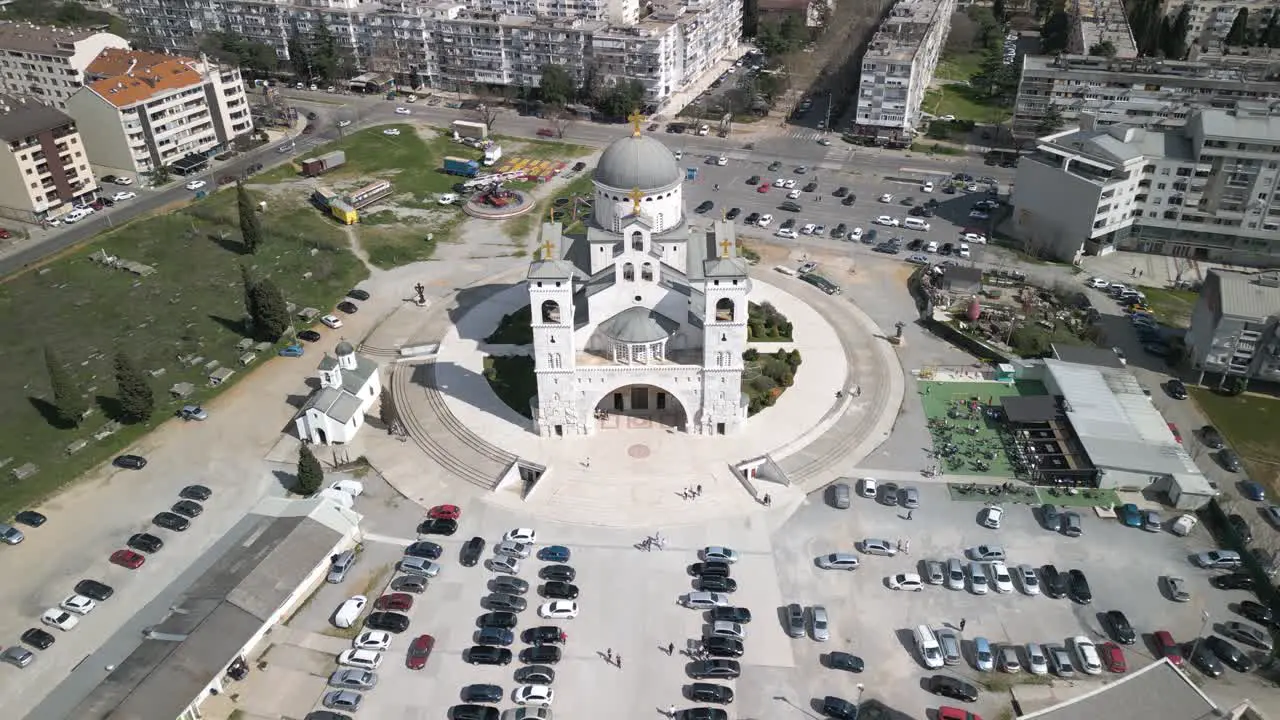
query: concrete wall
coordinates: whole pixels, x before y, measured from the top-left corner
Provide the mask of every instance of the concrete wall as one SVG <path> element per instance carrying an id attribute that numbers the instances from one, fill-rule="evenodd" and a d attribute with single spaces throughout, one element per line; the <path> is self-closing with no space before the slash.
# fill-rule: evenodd
<path id="1" fill-rule="evenodd" d="M 102 168 L 136 174 L 139 169 L 133 157 L 122 122 L 122 116 L 118 109 L 90 89 L 83 88 L 66 102 L 66 112 L 76 120 L 90 161 L 95 168 Z"/>
<path id="2" fill-rule="evenodd" d="M 1015 234 L 1028 243 L 1030 248 L 1050 258 L 1066 262 L 1073 261 L 1092 232 L 1092 226 L 1102 191 L 1101 186 L 1039 161 L 1025 159 L 1019 163 L 1015 181 L 1013 223 Z"/>

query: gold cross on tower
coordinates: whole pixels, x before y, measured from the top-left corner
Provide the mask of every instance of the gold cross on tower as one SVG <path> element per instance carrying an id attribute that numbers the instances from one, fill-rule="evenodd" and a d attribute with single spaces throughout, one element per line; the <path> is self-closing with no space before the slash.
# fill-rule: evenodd
<path id="1" fill-rule="evenodd" d="M 727 237 L 721 241 L 722 257 L 726 258 L 730 257 L 730 249 L 733 244 Z"/>
<path id="2" fill-rule="evenodd" d="M 641 137 L 641 124 L 644 118 L 640 113 L 638 109 L 635 109 L 627 118 L 633 125 L 633 137 Z"/>
<path id="3" fill-rule="evenodd" d="M 541 247 L 542 251 L 542 260 L 549 260 L 553 259 L 554 246 L 549 237 Z"/>
<path id="4" fill-rule="evenodd" d="M 638 216 L 640 213 L 641 201 L 645 195 L 643 193 L 638 187 L 633 189 L 627 196 L 633 201 L 633 214 Z"/>

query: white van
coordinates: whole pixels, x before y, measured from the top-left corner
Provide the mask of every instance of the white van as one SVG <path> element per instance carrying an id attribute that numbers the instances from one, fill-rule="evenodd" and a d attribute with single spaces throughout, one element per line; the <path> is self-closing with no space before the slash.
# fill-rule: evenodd
<path id="1" fill-rule="evenodd" d="M 903 226 L 908 229 L 915 230 L 928 231 L 930 228 L 930 224 L 921 219 L 914 217 L 908 217 L 903 222 Z"/>
<path id="2" fill-rule="evenodd" d="M 333 483 L 330 487 L 330 489 L 346 493 L 354 498 L 360 497 L 364 490 L 364 486 L 359 480 L 351 479 L 343 479 Z"/>
<path id="3" fill-rule="evenodd" d="M 944 663 L 941 647 L 934 633 L 927 626 L 921 625 L 914 630 L 913 635 L 917 651 L 926 667 L 931 669 L 942 668 Z"/>
<path id="4" fill-rule="evenodd" d="M 336 627 L 341 628 L 349 628 L 356 622 L 367 603 L 367 596 L 356 595 L 350 598 L 344 602 L 334 614 L 333 622 Z"/>

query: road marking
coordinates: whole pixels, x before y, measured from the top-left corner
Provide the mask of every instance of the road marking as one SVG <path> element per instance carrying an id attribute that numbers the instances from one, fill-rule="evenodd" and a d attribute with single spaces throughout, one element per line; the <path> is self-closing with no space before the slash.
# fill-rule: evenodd
<path id="1" fill-rule="evenodd" d="M 408 545 L 417 541 L 417 538 L 404 538 L 378 534 L 374 533 L 366 533 L 361 536 L 364 542 L 375 542 L 399 545 Z"/>

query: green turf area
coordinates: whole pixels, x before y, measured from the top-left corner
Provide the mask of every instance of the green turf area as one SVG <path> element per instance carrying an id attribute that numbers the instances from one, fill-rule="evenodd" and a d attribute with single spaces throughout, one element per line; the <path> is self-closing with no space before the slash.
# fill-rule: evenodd
<path id="1" fill-rule="evenodd" d="M 574 144 L 555 141 L 537 140 L 496 135 L 490 136 L 502 145 L 504 158 L 509 157 L 550 160 L 565 162 L 571 166 L 579 157 L 594 152 L 591 148 Z"/>
<path id="2" fill-rule="evenodd" d="M 494 393 L 509 407 L 524 417 L 532 418 L 530 401 L 537 393 L 537 383 L 533 359 L 528 356 L 487 356 L 484 360 L 484 375 Z"/>
<path id="3" fill-rule="evenodd" d="M 917 389 L 927 418 L 935 452 L 940 452 L 947 443 L 957 445 L 959 450 L 950 457 L 941 460 L 944 471 L 952 474 L 979 475 L 1008 478 L 1016 475 L 1006 453 L 999 423 L 986 417 L 985 406 L 998 405 L 1001 397 L 1043 395 L 1047 392 L 1043 384 L 1035 381 L 1017 381 L 1012 384 L 992 382 L 950 382 L 921 380 L 917 382 Z M 977 411 L 970 411 L 970 401 L 978 402 Z M 985 470 L 979 465 L 983 462 L 988 463 Z"/>
<path id="4" fill-rule="evenodd" d="M 1249 477 L 1268 486 L 1273 494 L 1280 494 L 1280 445 L 1277 441 L 1277 427 L 1280 427 L 1280 400 L 1264 396 L 1249 394 L 1230 396 L 1220 395 L 1207 388 L 1188 386 L 1189 394 L 1208 418 L 1210 423 L 1222 433 L 1228 445 L 1240 455 Z"/>
<path id="5" fill-rule="evenodd" d="M 326 311 L 367 272 L 349 250 L 343 232 L 310 207 L 274 206 L 261 217 L 265 242 L 256 255 L 241 255 L 234 191 L 227 190 L 181 209 L 119 227 L 87 246 L 0 285 L 0 337 L 4 337 L 6 370 L 0 378 L 0 459 L 12 458 L 5 467 L 5 491 L 0 498 L 0 518 L 38 501 L 173 415 L 184 402 L 170 399 L 169 388 L 178 382 L 192 382 L 198 390 L 187 402 L 200 402 L 213 394 L 203 365 L 180 364 L 178 356 L 197 356 L 237 370 L 232 383 L 249 372 L 237 363 L 243 305 L 240 264 L 245 261 L 258 275 L 271 278 L 298 308 L 313 307 Z M 158 403 L 151 424 L 128 427 L 99 442 L 92 437 L 108 420 L 115 393 L 113 358 L 118 348 L 129 352 L 143 371 L 165 371 L 150 381 Z M 45 418 L 51 396 L 43 354 L 46 343 L 56 350 L 94 410 L 78 429 L 57 429 Z M 121 259 L 150 265 L 156 272 L 143 278 L 87 259 L 101 249 Z M 39 465 L 39 473 L 25 480 L 12 482 L 10 470 L 29 462 Z M 66 449 L 77 440 L 89 440 L 89 445 L 69 456 Z M 256 361 L 262 363 L 275 353 L 273 349 Z M 289 362 L 311 363 L 311 358 Z"/>
<path id="6" fill-rule="evenodd" d="M 531 311 L 531 305 L 526 305 L 521 308 L 504 316 L 493 333 L 484 339 L 484 343 L 491 344 L 527 345 L 533 342 Z"/>
<path id="7" fill-rule="evenodd" d="M 519 242 L 529 239 L 532 232 L 547 220 L 549 211 L 554 207 L 565 214 L 561 220 L 566 234 L 585 232 L 585 220 L 589 215 L 589 209 L 581 205 L 577 205 L 577 217 L 574 216 L 574 204 L 566 202 L 569 198 L 576 197 L 591 198 L 593 193 L 593 184 L 590 172 L 584 172 L 571 180 L 550 198 L 543 200 L 535 211 L 522 216 L 505 221 L 503 225 L 503 232 L 514 241 Z"/>
<path id="8" fill-rule="evenodd" d="M 967 83 L 980 70 L 983 59 L 983 52 L 973 53 L 946 53 L 939 62 L 935 71 L 936 79 Z"/>
<path id="9" fill-rule="evenodd" d="M 1146 295 L 1148 304 L 1152 309 L 1161 323 L 1172 327 L 1185 328 L 1189 327 L 1192 312 L 1199 298 L 1199 293 L 1188 290 L 1148 287 L 1140 287 L 1141 291 Z"/>
<path id="10" fill-rule="evenodd" d="M 1011 116 L 1010 109 L 991 104 L 991 100 L 978 90 L 968 85 L 951 84 L 927 90 L 922 105 L 923 110 L 937 117 L 952 115 L 961 120 L 969 120 L 979 123 L 1002 123 Z"/>

